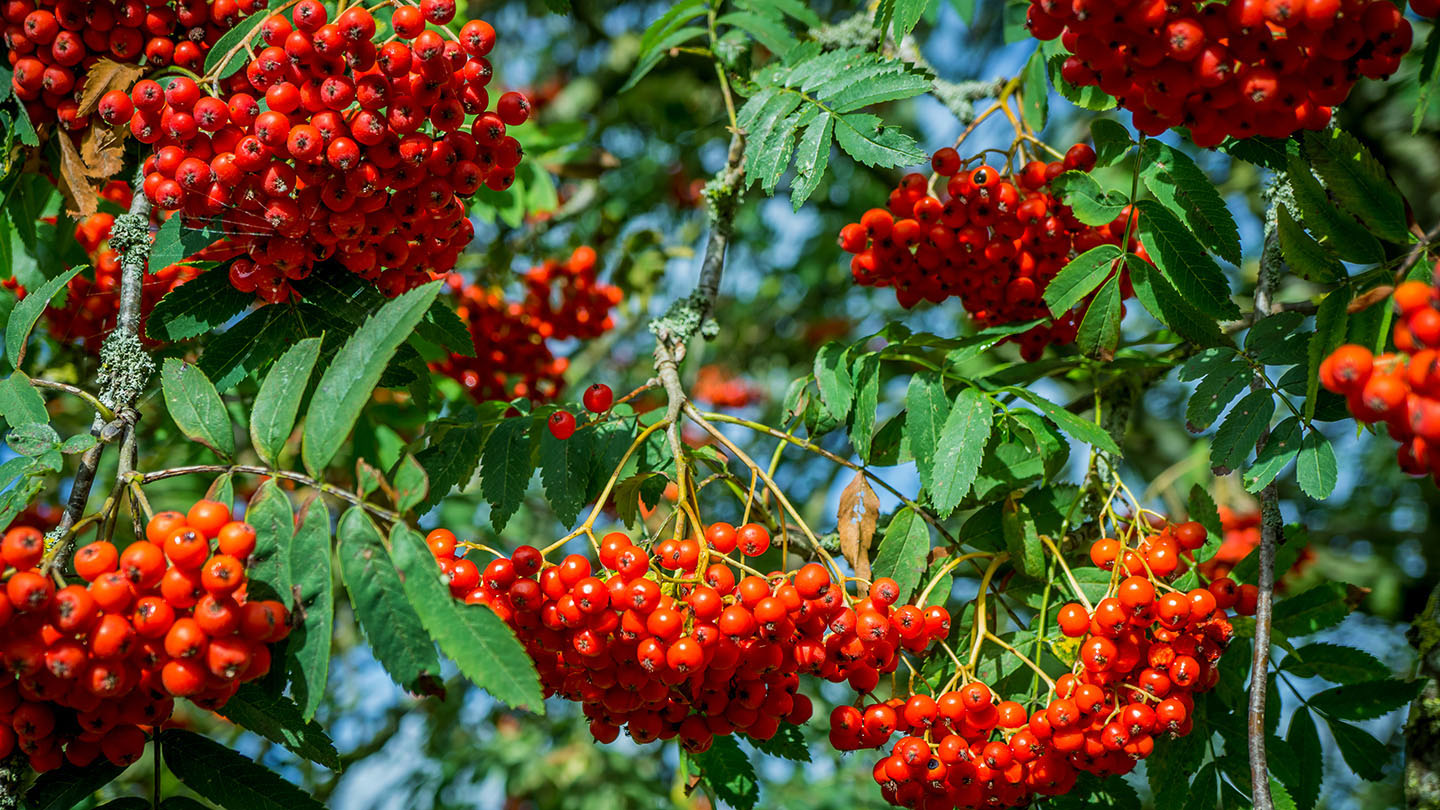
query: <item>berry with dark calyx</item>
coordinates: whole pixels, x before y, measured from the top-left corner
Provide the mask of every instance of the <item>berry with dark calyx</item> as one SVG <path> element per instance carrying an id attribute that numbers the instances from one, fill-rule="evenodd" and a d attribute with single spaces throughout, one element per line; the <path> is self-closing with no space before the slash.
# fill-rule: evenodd
<path id="1" fill-rule="evenodd" d="M 602 413 L 608 411 L 611 407 L 614 399 L 612 390 L 606 385 L 602 383 L 596 383 L 587 388 L 583 395 L 583 401 L 586 408 L 593 413 Z"/>
<path id="2" fill-rule="evenodd" d="M 569 411 L 559 410 L 552 414 L 547 420 L 546 424 L 553 437 L 561 441 L 567 440 L 576 432 L 576 419 Z"/>

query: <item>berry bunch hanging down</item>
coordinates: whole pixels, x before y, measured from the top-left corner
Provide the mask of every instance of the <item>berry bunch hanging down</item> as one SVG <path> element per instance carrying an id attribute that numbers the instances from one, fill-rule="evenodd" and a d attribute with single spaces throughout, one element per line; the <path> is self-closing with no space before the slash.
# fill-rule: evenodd
<path id="1" fill-rule="evenodd" d="M 1128 208 L 1114 222 L 1094 228 L 1078 221 L 1052 190 L 1049 183 L 1065 171 L 1089 172 L 1095 165 L 1095 152 L 1086 144 L 1076 144 L 1060 161 L 1027 163 L 1018 175 L 1007 175 L 987 164 L 966 170 L 956 149 L 946 148 L 934 153 L 932 168 L 946 182 L 942 195 L 933 194 L 925 175 L 909 173 L 891 194 L 887 208 L 867 211 L 858 223 L 847 224 L 840 232 L 840 246 L 852 255 L 851 272 L 857 284 L 893 287 L 899 304 L 908 308 L 926 300 L 936 304 L 956 295 L 978 324 L 985 327 L 1051 317 L 1042 295 L 1047 285 L 1072 257 L 1102 244 L 1120 245 L 1126 236 L 1127 216 L 1132 224 L 1128 250 L 1144 256 Z M 1047 345 L 1073 343 L 1088 300 L 1063 317 L 1014 336 L 1026 360 L 1036 360 Z M 1122 271 L 1122 290 L 1126 298 L 1133 294 Z"/>
<path id="2" fill-rule="evenodd" d="M 289 634 L 288 612 L 282 603 L 248 597 L 245 562 L 255 547 L 256 533 L 247 523 L 232 521 L 227 506 L 202 499 L 185 512 L 159 512 L 148 522 L 144 537 L 119 550 L 107 540 L 80 547 L 74 557 L 74 570 L 82 582 L 57 589 L 43 560 L 45 541 L 38 528 L 10 528 L 0 544 L 5 576 L 0 603 L 0 757 L 20 749 L 37 772 L 52 770 L 66 761 L 82 768 L 102 757 L 117 765 L 127 765 L 140 757 L 146 741 L 144 728 L 158 728 L 170 718 L 176 698 L 186 698 L 209 711 L 221 708 L 244 682 L 264 676 L 272 666 L 269 646 Z"/>
<path id="3" fill-rule="evenodd" d="M 1397 451 L 1399 467 L 1410 475 L 1432 475 L 1440 482 L 1440 350 L 1440 294 L 1433 286 L 1412 280 L 1397 287 L 1393 295 L 1400 317 L 1394 328 L 1393 339 L 1398 352 L 1375 355 L 1364 346 L 1344 344 L 1323 360 L 1318 371 L 1321 384 L 1329 391 L 1345 396 L 1350 411 L 1360 423 L 1385 423 L 1389 435 L 1401 444 Z"/>
<path id="4" fill-rule="evenodd" d="M 130 64 L 144 60 L 147 70 L 174 65 L 199 74 L 210 47 L 245 15 L 264 8 L 260 0 L 191 0 L 180 2 L 133 0 L 90 0 L 7 0 L 3 7 L 8 65 L 13 69 L 12 86 L 35 125 L 57 121 L 65 129 L 75 133 L 91 125 L 89 114 L 80 114 L 80 102 L 91 68 L 101 59 Z"/>
<path id="5" fill-rule="evenodd" d="M 1343 102 L 1359 78 L 1384 78 L 1395 72 L 1412 43 L 1412 28 L 1395 4 L 1381 0 L 1229 0 L 1223 3 L 1167 2 L 1161 0 L 1121 3 L 1105 0 L 1031 0 L 1028 28 L 1039 40 L 1059 39 L 1070 55 L 1061 69 L 1065 81 L 1077 86 L 1097 86 L 1132 113 L 1136 129 L 1153 136 L 1175 127 L 1187 127 L 1196 146 L 1211 147 L 1228 137 L 1244 138 L 1256 135 L 1283 138 L 1302 129 L 1320 129 L 1330 121 L 1332 108 Z"/>
<path id="6" fill-rule="evenodd" d="M 797 692 L 800 674 L 808 672 L 869 692 L 883 673 L 895 671 L 901 648 L 919 652 L 949 631 L 949 615 L 943 609 L 893 605 L 900 591 L 892 580 L 877 579 L 868 598 L 854 602 L 821 564 L 809 563 L 792 572 L 740 575 L 750 568 L 729 555 L 754 559 L 769 550 L 772 539 L 762 526 L 718 523 L 708 526 L 702 539 L 666 540 L 649 549 L 636 546 L 624 533 L 613 533 L 600 540 L 599 572 L 585 556 L 571 554 L 558 565 L 547 564 L 538 550 L 526 546 L 481 568 L 456 553 L 456 539 L 448 530 L 435 530 L 427 539 L 458 599 L 489 606 L 516 630 L 536 664 L 547 692 L 582 703 L 595 739 L 612 742 L 623 728 L 638 742 L 678 738 L 688 751 L 704 751 L 715 737 L 741 731 L 758 739 L 770 739 L 782 723 L 803 724 L 813 712 L 809 699 Z"/>
<path id="7" fill-rule="evenodd" d="M 564 261 L 548 260 L 523 275 L 524 297 L 518 301 L 507 300 L 504 291 L 466 283 L 458 274 L 450 274 L 446 283 L 459 297 L 457 315 L 469 325 L 475 357 L 453 354 L 433 366 L 434 370 L 458 380 L 478 402 L 525 397 L 538 402 L 551 401 L 562 392 L 569 359 L 555 356 L 550 340 L 595 339 L 614 327 L 611 310 L 622 301 L 621 289 L 597 280 L 597 255 L 591 247 L 581 245 Z"/>
<path id="8" fill-rule="evenodd" d="M 146 163 L 145 192 L 158 209 L 180 211 L 197 226 L 217 217 L 223 231 L 249 253 L 229 267 L 233 286 L 271 303 L 288 299 L 291 281 L 306 277 L 316 261 L 332 259 L 393 297 L 451 269 L 474 233 L 462 200 L 483 187 L 508 189 L 523 154 L 519 142 L 506 130 L 529 119 L 529 103 L 519 92 L 502 94 L 490 110 L 491 65 L 485 57 L 495 45 L 495 31 L 481 20 L 467 22 L 454 42 L 426 24 L 445 26 L 455 17 L 453 2 L 397 7 L 390 21 L 396 37 L 377 45 L 375 19 L 365 7 L 350 7 L 332 21 L 318 0 L 302 0 L 293 8 L 293 19 L 272 14 L 257 28 L 262 45 L 244 70 L 224 80 L 226 97 L 208 96 L 188 77 L 172 79 L 167 87 L 144 79 L 127 94 L 114 90 L 100 99 L 99 114 L 108 124 L 127 125 L 136 139 L 156 149 Z"/>
<path id="9" fill-rule="evenodd" d="M 1098 605 L 1066 604 L 1058 614 L 1058 630 L 1080 642 L 1073 670 L 1054 680 L 1047 703 L 1030 713 L 1018 701 L 1000 700 L 989 685 L 962 672 L 963 684 L 931 694 L 917 693 L 860 708 L 842 705 L 832 713 L 830 738 L 839 749 L 852 750 L 886 744 L 901 733 L 872 771 L 886 801 L 901 807 L 946 808 L 1021 807 L 1041 796 L 1056 796 L 1072 790 L 1081 771 L 1103 776 L 1127 773 L 1151 753 L 1162 738 L 1188 735 L 1193 723 L 1193 695 L 1211 689 L 1218 679 L 1217 662 L 1234 634 L 1225 611 L 1254 612 L 1255 588 L 1239 589 L 1227 578 L 1181 593 L 1167 583 L 1182 571 L 1182 557 L 1205 544 L 1207 531 L 1197 522 L 1154 529 L 1128 549 L 1116 538 L 1102 538 L 1091 547 L 1092 562 L 1113 573 L 1111 586 Z"/>

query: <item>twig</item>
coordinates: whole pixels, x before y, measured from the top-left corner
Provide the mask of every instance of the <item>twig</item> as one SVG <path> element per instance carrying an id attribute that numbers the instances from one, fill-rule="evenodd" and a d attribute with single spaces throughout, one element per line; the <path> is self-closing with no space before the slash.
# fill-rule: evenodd
<path id="1" fill-rule="evenodd" d="M 33 387 L 61 391 L 76 396 L 92 406 L 101 417 L 107 422 L 114 420 L 115 416 L 114 412 L 102 403 L 94 396 L 81 388 L 64 383 L 38 378 L 31 378 L 30 381 Z"/>
<path id="2" fill-rule="evenodd" d="M 1437 223 L 1431 230 L 1425 233 L 1419 242 L 1413 245 L 1402 264 L 1398 267 L 1393 277 L 1395 285 L 1401 283 L 1410 270 L 1424 257 L 1427 250 L 1440 236 L 1440 223 Z"/>
<path id="3" fill-rule="evenodd" d="M 130 473 L 131 480 L 136 480 L 142 485 L 169 478 L 192 474 L 214 474 L 237 473 L 271 477 L 294 481 L 323 493 L 355 505 L 390 523 L 403 522 L 403 516 L 397 513 L 369 503 L 358 495 L 299 473 L 251 465 L 189 465 L 144 473 Z"/>

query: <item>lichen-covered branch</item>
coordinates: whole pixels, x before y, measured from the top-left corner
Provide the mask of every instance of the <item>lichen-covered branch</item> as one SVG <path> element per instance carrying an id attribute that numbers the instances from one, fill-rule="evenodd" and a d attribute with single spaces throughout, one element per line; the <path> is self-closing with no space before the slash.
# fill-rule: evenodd
<path id="1" fill-rule="evenodd" d="M 57 526 L 47 537 L 46 569 L 53 572 L 64 565 L 74 541 L 69 533 L 84 512 L 106 444 L 132 430 L 138 414 L 132 409 L 154 372 L 155 365 L 139 339 L 143 282 L 151 247 L 149 228 L 150 203 L 141 186 L 141 178 L 136 178 L 130 210 L 115 219 L 109 244 L 120 254 L 121 271 L 117 325 L 101 346 L 101 366 L 97 376 L 99 402 L 118 416 L 109 422 L 102 415 L 96 415 L 91 432 L 101 441 L 81 456 L 64 512 Z"/>

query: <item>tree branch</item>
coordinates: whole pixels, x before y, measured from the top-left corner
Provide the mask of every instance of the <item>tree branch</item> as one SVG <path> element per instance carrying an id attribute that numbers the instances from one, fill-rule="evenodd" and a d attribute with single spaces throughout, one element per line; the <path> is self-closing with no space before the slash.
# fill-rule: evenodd
<path id="1" fill-rule="evenodd" d="M 151 249 L 149 229 L 150 203 L 142 188 L 143 175 L 138 175 L 132 187 L 133 196 L 129 212 L 115 219 L 110 244 L 120 255 L 121 273 L 117 325 L 101 346 L 101 365 L 97 378 L 100 390 L 98 401 L 119 416 L 109 422 L 99 413 L 93 421 L 91 432 L 102 441 L 82 455 L 73 482 L 65 510 L 57 526 L 47 537 L 45 571 L 52 572 L 63 567 L 74 544 L 70 531 L 84 513 L 106 443 L 132 428 L 138 415 L 132 408 L 154 371 L 154 363 L 139 338 L 143 281 Z"/>
<path id="2" fill-rule="evenodd" d="M 1262 521 L 1257 584 L 1259 592 L 1255 617 L 1254 644 L 1248 706 L 1247 730 L 1253 807 L 1257 810 L 1274 810 L 1267 759 L 1265 721 L 1271 636 L 1271 621 L 1275 580 L 1274 570 L 1276 547 L 1281 540 L 1282 524 L 1278 503 L 1278 488 L 1272 480 L 1261 492 Z M 1257 322 L 1271 313 L 1273 295 L 1283 268 L 1274 222 L 1274 210 L 1272 206 L 1261 256 L 1254 300 Z M 1257 453 L 1262 451 L 1269 437 L 1268 428 L 1256 443 Z M 1252 390 L 1265 388 L 1264 378 L 1257 374 L 1252 383 Z"/>

